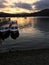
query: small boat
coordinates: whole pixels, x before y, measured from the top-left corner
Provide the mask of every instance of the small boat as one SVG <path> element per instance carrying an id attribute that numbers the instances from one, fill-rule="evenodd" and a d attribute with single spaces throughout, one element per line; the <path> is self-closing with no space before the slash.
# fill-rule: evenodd
<path id="1" fill-rule="evenodd" d="M 9 37 L 10 33 L 9 28 L 10 22 L 10 18 L 6 17 L 2 17 L 0 20 L 1 24 L 0 22 L 0 38 L 3 40 Z"/>
<path id="2" fill-rule="evenodd" d="M 12 40 L 13 39 L 15 39 L 19 37 L 19 33 L 18 28 L 17 21 L 12 21 L 12 23 L 10 27 L 10 32 Z"/>
<path id="3" fill-rule="evenodd" d="M 3 40 L 9 37 L 10 33 L 9 28 L 9 24 L 4 25 L 0 26 L 0 38 Z"/>

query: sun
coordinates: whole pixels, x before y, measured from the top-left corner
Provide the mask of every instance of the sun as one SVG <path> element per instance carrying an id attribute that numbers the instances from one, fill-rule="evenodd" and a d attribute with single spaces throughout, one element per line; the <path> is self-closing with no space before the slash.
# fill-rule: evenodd
<path id="1" fill-rule="evenodd" d="M 36 8 L 34 4 L 32 7 L 34 10 Z"/>

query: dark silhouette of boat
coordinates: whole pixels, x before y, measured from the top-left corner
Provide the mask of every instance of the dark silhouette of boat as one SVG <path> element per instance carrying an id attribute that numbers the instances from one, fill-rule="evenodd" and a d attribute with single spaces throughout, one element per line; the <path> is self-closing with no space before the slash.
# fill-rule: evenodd
<path id="1" fill-rule="evenodd" d="M 9 24 L 4 25 L 0 26 L 0 38 L 3 40 L 9 37 L 10 33 L 9 28 Z"/>
<path id="2" fill-rule="evenodd" d="M 10 27 L 10 34 L 12 39 L 15 39 L 19 37 L 19 34 L 17 21 L 12 21 Z"/>
<path id="3" fill-rule="evenodd" d="M 2 39 L 3 40 L 8 38 L 10 34 L 9 25 L 10 27 L 10 18 L 9 18 L 4 17 L 0 19 L 0 23 L 1 21 L 0 26 L 0 39 Z"/>

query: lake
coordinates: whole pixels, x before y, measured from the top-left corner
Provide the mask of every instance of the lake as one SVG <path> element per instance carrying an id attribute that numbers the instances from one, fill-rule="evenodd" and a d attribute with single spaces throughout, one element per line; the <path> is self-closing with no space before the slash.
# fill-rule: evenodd
<path id="1" fill-rule="evenodd" d="M 20 50 L 24 49 L 28 50 L 29 49 L 38 49 L 49 48 L 49 17 L 26 17 L 28 18 L 23 19 L 25 18 L 18 18 L 17 21 L 18 19 L 19 31 L 19 37 L 15 40 L 13 40 L 9 35 L 9 38 L 2 42 L 2 48 L 4 49 L 5 48 L 9 49 L 14 48 L 18 50 L 19 48 L 19 50 L 22 49 Z M 14 21 L 14 18 L 13 19 Z M 16 18 L 15 19 L 16 21 Z"/>

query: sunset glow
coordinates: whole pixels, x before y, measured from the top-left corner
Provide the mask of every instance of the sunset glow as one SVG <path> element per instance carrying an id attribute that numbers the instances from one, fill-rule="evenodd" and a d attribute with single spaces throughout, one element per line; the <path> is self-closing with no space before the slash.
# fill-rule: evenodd
<path id="1" fill-rule="evenodd" d="M 14 17 L 16 18 L 11 18 L 12 21 L 17 21 L 19 26 L 23 26 L 29 24 L 31 22 L 31 18 L 29 17 L 25 18 L 17 17 L 19 18 Z"/>
<path id="2" fill-rule="evenodd" d="M 34 12 L 34 9 L 33 11 L 34 7 L 34 5 L 32 10 L 32 4 L 38 0 L 0 0 L 0 12 L 13 13 L 19 13 L 28 12 L 26 13 Z M 20 3 L 20 4 L 19 5 L 19 3 Z M 25 6 L 25 4 L 26 4 L 26 5 Z"/>

